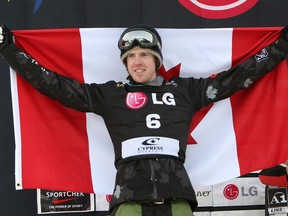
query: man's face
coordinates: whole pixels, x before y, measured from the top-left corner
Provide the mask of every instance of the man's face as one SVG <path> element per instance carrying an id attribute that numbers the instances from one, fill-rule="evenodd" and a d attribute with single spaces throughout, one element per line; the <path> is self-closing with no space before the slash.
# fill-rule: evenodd
<path id="1" fill-rule="evenodd" d="M 138 83 L 146 83 L 151 81 L 155 79 L 157 75 L 156 74 L 155 56 L 150 53 L 145 49 L 144 49 L 137 47 L 132 49 L 127 57 L 127 69 L 133 80 Z"/>

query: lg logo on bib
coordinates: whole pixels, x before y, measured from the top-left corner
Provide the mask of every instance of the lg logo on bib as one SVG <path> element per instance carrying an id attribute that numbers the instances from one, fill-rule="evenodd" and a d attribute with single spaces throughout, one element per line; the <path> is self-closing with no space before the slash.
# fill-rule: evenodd
<path id="1" fill-rule="evenodd" d="M 217 0 L 219 1 L 211 0 L 178 0 L 184 7 L 193 13 L 201 17 L 205 18 L 216 19 L 220 19 L 232 17 L 236 16 L 243 13 L 247 11 L 257 4 L 259 0 Z"/>
<path id="2" fill-rule="evenodd" d="M 141 92 L 135 92 L 131 93 L 131 92 L 127 94 L 126 99 L 126 105 L 131 109 L 136 110 L 142 108 L 147 102 L 147 98 L 146 94 L 145 94 Z"/>
<path id="3" fill-rule="evenodd" d="M 126 97 L 126 104 L 128 108 L 135 110 L 137 110 L 145 106 L 147 102 L 148 99 L 146 94 L 142 92 L 129 92 Z M 152 99 L 152 103 L 156 105 L 171 105 L 175 106 L 176 104 L 174 97 L 175 96 L 171 93 L 164 93 L 161 98 L 157 98 L 157 94 L 155 93 L 151 93 Z"/>

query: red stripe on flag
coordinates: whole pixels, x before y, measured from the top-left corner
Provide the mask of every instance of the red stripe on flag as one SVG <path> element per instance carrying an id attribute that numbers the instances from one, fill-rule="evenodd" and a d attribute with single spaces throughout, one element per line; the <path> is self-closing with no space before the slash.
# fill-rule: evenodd
<path id="1" fill-rule="evenodd" d="M 41 188 L 59 190 L 68 190 L 86 192 L 93 192 L 90 168 L 88 142 L 86 130 L 86 117 L 85 113 L 81 113 L 65 107 L 54 101 L 42 95 L 35 90 L 18 76 L 18 88 L 21 129 L 22 149 L 22 180 L 23 188 Z M 14 32 L 18 43 L 22 47 L 41 64 L 51 70 L 70 76 L 79 81 L 83 81 L 81 43 L 79 29 L 70 29 L 68 30 L 46 30 L 20 31 Z"/>
<path id="2" fill-rule="evenodd" d="M 275 70 L 256 82 L 252 87 L 247 90 L 238 92 L 231 98 L 231 102 L 233 114 L 233 121 L 235 130 L 238 156 L 241 174 L 245 174 L 249 172 L 272 166 L 280 163 L 287 159 L 288 151 L 287 145 L 288 141 L 288 129 L 286 125 L 288 118 L 287 112 L 288 100 L 288 85 L 287 62 L 283 61 Z M 271 28 L 262 28 L 263 32 L 256 29 L 235 29 L 233 32 L 233 65 L 238 63 L 248 56 L 259 52 L 265 46 L 275 41 L 279 35 L 279 30 L 273 28 L 273 32 Z"/>

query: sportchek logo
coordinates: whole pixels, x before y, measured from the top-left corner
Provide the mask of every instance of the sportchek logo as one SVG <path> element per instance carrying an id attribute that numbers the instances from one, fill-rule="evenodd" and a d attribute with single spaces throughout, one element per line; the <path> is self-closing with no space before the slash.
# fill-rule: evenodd
<path id="1" fill-rule="evenodd" d="M 191 12 L 197 15 L 205 18 L 216 19 L 220 19 L 232 17 L 236 16 L 245 12 L 252 8 L 254 6 L 260 1 L 258 0 L 223 0 L 219 1 L 205 0 L 178 0 L 183 6 Z"/>
<path id="2" fill-rule="evenodd" d="M 55 205 L 57 205 L 71 201 L 73 201 L 77 199 L 75 198 L 69 198 L 65 199 L 57 200 L 52 200 L 52 203 Z"/>
<path id="3" fill-rule="evenodd" d="M 68 197 L 81 197 L 85 196 L 84 193 L 80 192 L 63 191 L 62 191 L 47 191 L 45 195 L 45 196 L 47 199 L 52 198 L 52 199 L 55 198 L 64 198 L 64 199 Z"/>

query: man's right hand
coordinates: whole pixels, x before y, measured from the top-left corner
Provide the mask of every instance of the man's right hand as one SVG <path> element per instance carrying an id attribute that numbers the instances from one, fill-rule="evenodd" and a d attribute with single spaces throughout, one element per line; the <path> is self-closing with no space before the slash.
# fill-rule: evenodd
<path id="1" fill-rule="evenodd" d="M 11 31 L 3 24 L 0 27 L 0 51 L 1 51 L 7 47 L 12 41 L 13 43 L 13 35 Z"/>

